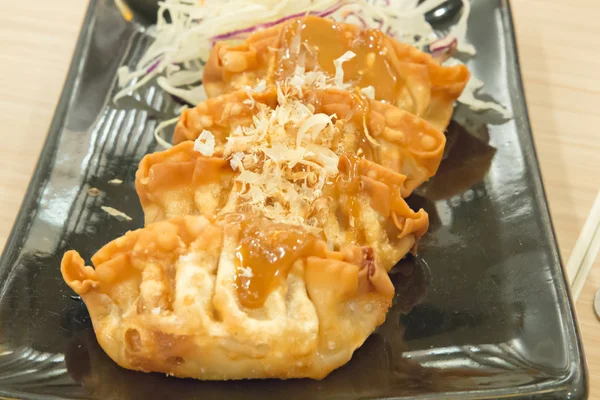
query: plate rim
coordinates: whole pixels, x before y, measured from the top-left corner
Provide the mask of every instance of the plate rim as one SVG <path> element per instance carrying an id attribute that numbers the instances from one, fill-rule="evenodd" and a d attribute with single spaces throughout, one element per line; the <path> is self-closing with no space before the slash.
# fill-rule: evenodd
<path id="1" fill-rule="evenodd" d="M 584 349 L 575 309 L 560 252 L 544 186 L 526 99 L 513 14 L 510 0 L 500 0 L 497 5 L 502 11 L 502 23 L 508 40 L 505 45 L 505 49 L 512 52 L 514 63 L 511 67 L 514 74 L 516 87 L 521 95 L 516 104 L 523 112 L 523 126 L 520 130 L 520 141 L 526 140 L 526 151 L 523 155 L 535 177 L 533 185 L 536 196 L 534 202 L 539 208 L 543 222 L 547 229 L 545 235 L 552 250 L 552 268 L 557 267 L 562 280 L 553 279 L 553 283 L 559 295 L 561 291 L 566 293 L 565 297 L 560 296 L 558 306 L 571 318 L 567 327 L 565 341 L 568 357 L 574 356 L 576 360 L 571 360 L 568 372 L 562 379 L 552 380 L 543 384 L 530 384 L 519 387 L 449 392 L 434 394 L 419 395 L 411 398 L 467 399 L 494 398 L 538 398 L 550 395 L 562 398 L 584 399 L 589 395 L 589 381 Z M 41 151 L 31 178 L 0 257 L 0 301 L 3 300 L 14 263 L 30 229 L 32 217 L 30 212 L 43 189 L 50 172 L 47 166 L 51 164 L 55 156 L 57 144 L 60 138 L 65 118 L 71 108 L 71 101 L 80 77 L 78 68 L 85 55 L 91 36 L 95 13 L 99 0 L 89 0 L 75 47 L 59 98 Z M 0 397 L 11 399 L 16 395 L 33 396 L 37 399 L 60 399 L 60 397 L 37 394 L 20 390 L 7 390 L 0 385 Z M 389 399 L 403 399 L 397 397 Z"/>

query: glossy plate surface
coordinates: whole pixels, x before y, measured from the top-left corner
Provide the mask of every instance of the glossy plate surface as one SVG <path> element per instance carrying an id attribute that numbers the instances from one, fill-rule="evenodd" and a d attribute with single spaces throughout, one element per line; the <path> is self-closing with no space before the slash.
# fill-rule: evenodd
<path id="1" fill-rule="evenodd" d="M 133 185 L 135 169 L 142 156 L 156 149 L 152 133 L 158 119 L 168 116 L 174 104 L 152 86 L 139 98 L 161 112 L 137 108 L 132 100 L 126 108 L 116 108 L 111 103 L 117 67 L 135 62 L 150 42 L 140 29 L 123 21 L 111 0 L 92 0 L 70 71 L 44 150 L 19 216 L 0 263 L 0 395 L 9 398 L 184 399 L 259 399 L 282 395 L 287 399 L 424 398 L 459 399 L 474 398 L 584 398 L 587 394 L 584 361 L 540 177 L 523 94 L 508 3 L 496 0 L 473 0 L 469 37 L 479 51 L 477 57 L 468 63 L 473 73 L 486 83 L 485 90 L 514 112 L 514 120 L 487 125 L 495 116 L 474 114 L 460 107 L 448 132 L 448 150 L 438 175 L 411 198 L 411 204 L 423 206 L 431 215 L 431 228 L 419 247 L 419 257 L 403 261 L 393 276 L 398 295 L 385 323 L 356 353 L 352 361 L 322 381 L 297 380 L 284 381 L 201 382 L 127 371 L 118 367 L 102 352 L 95 339 L 86 309 L 61 279 L 58 265 L 65 250 L 77 248 L 86 259 L 107 242 L 128 231 L 142 226 L 142 212 Z M 112 206 L 134 218 L 124 223 L 105 213 L 100 206 Z M 124 180 L 119 186 L 107 182 L 116 178 Z"/>

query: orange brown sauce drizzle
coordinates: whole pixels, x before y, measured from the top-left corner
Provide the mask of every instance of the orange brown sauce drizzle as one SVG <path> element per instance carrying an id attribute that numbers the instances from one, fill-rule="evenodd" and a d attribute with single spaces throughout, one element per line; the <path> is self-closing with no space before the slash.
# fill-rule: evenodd
<path id="1" fill-rule="evenodd" d="M 341 213 L 338 217 L 343 217 L 346 221 L 338 221 L 344 224 L 352 236 L 351 240 L 359 244 L 363 238 L 357 226 L 360 219 L 361 211 L 359 201 L 359 195 L 362 188 L 361 179 L 358 168 L 360 159 L 356 156 L 352 155 L 342 155 L 340 159 L 338 166 L 340 173 L 331 188 L 333 190 L 332 197 L 338 200 Z"/>
<path id="2" fill-rule="evenodd" d="M 362 150 L 364 157 L 377 163 L 380 163 L 378 152 L 372 143 L 367 138 L 367 133 L 366 131 L 371 124 L 372 115 L 369 100 L 360 94 L 352 93 L 353 97 L 357 104 L 355 112 L 352 118 L 355 126 L 359 127 L 358 132 L 358 149 Z"/>
<path id="3" fill-rule="evenodd" d="M 276 73 L 276 79 L 284 79 L 292 74 L 297 63 L 303 58 L 307 70 L 319 69 L 332 76 L 336 75 L 334 61 L 347 51 L 351 51 L 356 54 L 354 58 L 343 63 L 344 76 L 346 84 L 350 82 L 361 88 L 373 86 L 378 100 L 394 103 L 403 89 L 401 81 L 389 64 L 388 49 L 385 42 L 385 35 L 378 30 L 370 29 L 361 31 L 356 27 L 344 24 L 340 25 L 329 20 L 312 17 L 307 17 L 288 24 L 282 34 L 282 49 L 280 57 L 280 68 Z M 300 55 L 295 54 L 297 41 L 293 39 L 300 34 Z"/>
<path id="4" fill-rule="evenodd" d="M 315 113 L 336 114 L 335 121 L 351 122 L 356 129 L 354 141 L 351 148 L 344 148 L 343 152 L 350 153 L 357 153 L 379 164 L 380 160 L 378 152 L 374 145 L 368 139 L 365 129 L 369 129 L 368 126 L 372 126 L 372 111 L 369 99 L 364 96 L 357 89 L 349 93 L 349 98 L 347 94 L 342 95 L 337 99 L 323 99 L 327 92 L 321 92 L 321 95 L 305 97 L 304 101 L 311 104 L 315 109 Z M 349 106 L 349 110 L 340 112 L 336 109 L 327 108 L 327 105 L 335 104 L 337 100 L 344 106 Z M 352 132 L 346 132 L 343 125 L 336 128 L 342 131 L 340 132 L 342 136 L 348 137 Z M 368 133 L 372 136 L 371 132 Z"/>
<path id="5" fill-rule="evenodd" d="M 310 256 L 324 254 L 325 249 L 315 236 L 307 233 L 299 227 L 265 221 L 252 221 L 250 217 L 241 222 L 240 240 L 235 252 L 236 260 L 236 284 L 239 300 L 242 306 L 249 308 L 258 308 L 262 306 L 269 295 L 281 281 L 285 280 L 294 263 L 299 259 Z"/>
<path id="6" fill-rule="evenodd" d="M 359 194 L 366 189 L 361 178 L 366 172 L 361 164 L 361 158 L 354 155 L 341 155 L 338 167 L 340 174 L 330 189 L 330 195 L 338 200 L 343 216 L 347 218 L 347 226 L 353 236 L 351 239 L 357 244 L 365 243 L 365 239 L 361 230 L 357 229 L 356 225 L 361 215 L 359 200 Z M 384 174 L 379 174 L 375 172 L 371 178 L 387 186 L 389 190 L 377 192 L 367 192 L 373 206 L 386 218 L 390 218 L 397 230 L 401 230 L 405 221 L 405 215 L 412 212 L 401 195 L 401 181 L 391 179 Z M 389 238 L 396 236 L 392 234 L 388 231 Z"/>
<path id="7" fill-rule="evenodd" d="M 338 219 L 350 235 L 349 239 L 356 244 L 365 243 L 364 232 L 359 227 L 361 212 L 359 197 L 363 187 L 360 168 L 360 157 L 350 153 L 356 153 L 379 164 L 379 151 L 369 139 L 365 130 L 371 125 L 372 115 L 369 100 L 360 93 L 360 88 L 373 86 L 378 100 L 394 103 L 405 88 L 401 77 L 397 76 L 389 64 L 388 49 L 385 42 L 385 35 L 376 30 L 360 30 L 349 25 L 339 25 L 327 20 L 309 17 L 291 22 L 283 29 L 278 62 L 274 77 L 275 81 L 281 81 L 293 75 L 296 65 L 303 62 L 306 70 L 321 70 L 333 77 L 335 73 L 334 61 L 348 51 L 354 52 L 356 56 L 343 64 L 345 82 L 355 86 L 352 96 L 349 113 L 338 118 L 351 121 L 356 128 L 354 141 L 340 158 L 340 174 L 336 180 L 326 185 L 324 195 L 334 198 L 338 204 Z M 240 303 L 247 308 L 260 308 L 271 292 L 287 275 L 295 261 L 319 251 L 318 240 L 298 227 L 270 222 L 253 222 L 243 218 L 239 244 L 236 250 L 236 284 Z M 402 211 L 406 208 L 398 183 L 384 182 L 390 188 L 388 198 L 372 199 L 376 202 L 388 202 L 389 207 L 379 207 L 389 210 L 397 228 L 405 222 L 403 217 L 398 218 L 395 211 Z M 310 101 L 315 107 L 315 112 L 321 112 L 322 98 L 315 98 Z"/>

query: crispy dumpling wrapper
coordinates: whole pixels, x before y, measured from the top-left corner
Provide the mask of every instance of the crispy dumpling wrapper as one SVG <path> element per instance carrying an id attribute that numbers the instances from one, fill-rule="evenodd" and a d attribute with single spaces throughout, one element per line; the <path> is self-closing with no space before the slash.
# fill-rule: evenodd
<path id="1" fill-rule="evenodd" d="M 64 280 L 86 302 L 99 344 L 114 361 L 128 369 L 208 380 L 267 378 L 322 378 L 351 359 L 353 353 L 383 321 L 395 292 L 387 272 L 412 249 L 428 228 L 429 218 L 424 210 L 413 211 L 404 199 L 437 172 L 447 140 L 443 133 L 452 113 L 453 105 L 470 77 L 465 66 L 443 67 L 426 54 L 378 32 L 310 16 L 291 20 L 252 35 L 240 45 L 216 44 L 204 70 L 204 83 L 209 99 L 183 112 L 175 130 L 173 148 L 144 156 L 136 175 L 136 188 L 145 216 L 145 227 L 110 242 L 95 254 L 89 267 L 75 250 L 65 253 L 60 267 Z"/>
<path id="2" fill-rule="evenodd" d="M 394 293 L 392 282 L 370 249 L 351 246 L 336 252 L 328 251 L 325 243 L 313 237 L 307 251 L 281 265 L 265 290 L 263 302 L 245 307 L 241 293 L 245 287 L 261 286 L 260 268 L 249 271 L 243 269 L 236 254 L 248 232 L 241 233 L 240 223 L 212 222 L 201 216 L 186 216 L 159 222 L 126 234 L 103 247 L 92 259 L 95 268 L 87 266 L 76 251 L 68 251 L 63 258 L 61 271 L 67 284 L 82 297 L 90 313 L 98 342 L 109 356 L 122 367 L 147 372 L 163 372 L 170 375 L 208 380 L 259 378 L 309 378 L 320 379 L 349 360 L 354 352 L 384 319 Z M 264 236 L 289 231 L 281 226 L 267 227 Z M 276 247 L 278 241 L 256 236 Z M 297 235 L 295 240 L 306 241 L 312 236 Z M 260 280 L 253 283 L 253 276 Z"/>
<path id="3" fill-rule="evenodd" d="M 461 94 L 469 79 L 469 71 L 464 65 L 450 66 L 441 66 L 429 55 L 411 46 L 396 41 L 377 30 L 370 29 L 362 30 L 357 26 L 312 16 L 293 19 L 271 28 L 254 33 L 241 44 L 231 45 L 224 42 L 217 43 L 212 50 L 204 71 L 203 81 L 208 97 L 215 97 L 247 86 L 252 88 L 280 84 L 286 81 L 299 86 L 335 87 L 339 89 L 352 90 L 357 87 L 376 99 L 385 101 L 427 120 L 440 130 L 445 129 L 451 117 L 454 102 Z"/>
<path id="4" fill-rule="evenodd" d="M 193 142 L 188 141 L 164 151 L 152 153 L 145 156 L 140 163 L 136 175 L 136 190 L 145 215 L 145 224 L 185 215 L 203 215 L 212 219 L 226 202 L 231 192 L 235 173 L 228 162 L 222 158 L 216 157 L 206 157 L 194 150 Z"/>
<path id="5" fill-rule="evenodd" d="M 428 214 L 423 210 L 413 211 L 400 195 L 400 188 L 405 180 L 404 176 L 364 159 L 342 157 L 339 162 L 339 172 L 328 180 L 324 186 L 322 195 L 296 209 L 294 221 L 302 221 L 316 229 L 316 234 L 338 249 L 351 244 L 371 247 L 378 256 L 385 269 L 389 270 L 412 249 L 428 228 Z M 136 187 L 145 215 L 146 224 L 185 215 L 202 215 L 209 218 L 234 212 L 245 212 L 249 209 L 240 192 L 244 190 L 237 180 L 240 172 L 234 172 L 228 163 L 221 159 L 213 157 L 206 157 L 193 150 L 193 143 L 188 141 L 161 152 L 157 152 L 144 157 L 136 175 Z M 259 213 L 263 208 L 255 207 Z"/>
<path id="6" fill-rule="evenodd" d="M 335 122 L 335 137 L 326 145 L 337 154 L 362 154 L 367 159 L 382 165 L 408 177 L 402 186 L 402 193 L 405 198 L 417 187 L 435 174 L 441 161 L 446 141 L 444 134 L 425 120 L 390 104 L 368 99 L 350 92 L 332 88 L 328 89 L 308 90 L 299 95 L 296 91 L 294 95 L 301 103 L 312 108 L 312 114 L 325 114 L 332 117 Z M 216 143 L 215 156 L 220 156 L 228 139 L 237 128 L 258 126 L 268 116 L 279 114 L 272 109 L 284 109 L 290 105 L 278 104 L 278 91 L 274 88 L 270 88 L 262 92 L 256 93 L 241 91 L 210 99 L 193 108 L 184 110 L 175 130 L 174 143 L 197 139 L 205 129 L 214 135 Z"/>
<path id="7" fill-rule="evenodd" d="M 173 141 L 176 144 L 186 140 L 196 140 L 203 130 L 209 130 L 215 137 L 217 145 L 217 154 L 219 151 L 219 147 L 223 145 L 232 130 L 239 126 L 248 126 L 253 122 L 252 117 L 257 113 L 256 102 L 272 108 L 277 107 L 277 97 L 274 89 L 265 94 L 247 92 L 242 90 L 231 92 L 212 99 L 205 100 L 193 108 L 184 110 L 175 129 Z"/>

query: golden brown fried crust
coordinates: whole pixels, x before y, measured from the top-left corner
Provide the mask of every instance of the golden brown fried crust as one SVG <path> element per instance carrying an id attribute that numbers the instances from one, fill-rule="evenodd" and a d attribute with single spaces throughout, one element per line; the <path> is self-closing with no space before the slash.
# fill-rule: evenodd
<path id="1" fill-rule="evenodd" d="M 367 160 L 359 159 L 357 167 L 361 189 L 357 196 L 357 214 L 354 227 L 350 227 L 345 215 L 341 211 L 346 198 L 325 196 L 313 204 L 311 217 L 316 221 L 315 226 L 323 229 L 325 237 L 338 248 L 354 243 L 372 248 L 385 270 L 389 270 L 410 251 L 427 229 L 429 223 L 428 214 L 422 209 L 416 212 L 411 209 L 397 192 L 406 180 L 405 176 Z M 219 158 L 204 156 L 193 150 L 193 143 L 188 141 L 162 152 L 157 152 L 144 157 L 136 175 L 136 188 L 144 211 L 147 224 L 184 215 L 202 215 L 208 218 L 216 218 L 227 205 L 227 212 L 235 211 L 236 188 L 233 182 L 236 175 L 227 162 Z M 344 164 L 340 164 L 341 175 L 348 173 Z"/>
<path id="2" fill-rule="evenodd" d="M 86 302 L 99 343 L 112 359 L 125 368 L 207 380 L 267 378 L 322 378 L 351 359 L 353 353 L 384 319 L 395 292 L 387 272 L 413 248 L 429 226 L 425 210 L 412 211 L 403 198 L 436 173 L 446 142 L 444 134 L 454 104 L 470 77 L 465 66 L 442 67 L 428 55 L 380 33 L 341 23 L 332 30 L 333 22 L 310 16 L 258 32 L 234 47 L 220 42 L 213 48 L 204 72 L 204 86 L 210 99 L 184 111 L 174 131 L 174 148 L 145 156 L 136 174 L 136 188 L 145 216 L 146 226 L 108 243 L 91 258 L 95 267 L 86 266 L 77 251 L 66 252 L 60 268 L 65 281 Z M 251 141 L 252 129 L 236 129 L 257 124 L 267 137 L 272 121 L 266 113 L 298 99 L 306 113 L 334 115 L 327 128 L 311 134 L 310 159 L 289 158 L 285 169 L 265 158 L 274 142 Z M 275 141 L 289 152 L 288 143 L 294 142 L 301 151 L 305 132 L 294 123 L 307 120 L 294 115 L 277 119 Z M 304 88 L 286 81 L 299 63 L 300 51 L 288 51 L 296 44 L 307 50 L 301 65 L 320 79 L 320 84 Z M 355 59 L 343 65 L 346 85 L 333 84 L 334 60 L 347 50 L 356 50 Z M 193 142 L 207 129 L 216 141 L 210 158 L 194 150 Z M 360 88 L 374 88 L 375 101 L 360 94 Z M 259 83 L 265 90 L 250 91 Z M 279 100 L 283 90 L 289 101 Z M 245 182 L 239 172 L 246 170 Z"/>
<path id="3" fill-rule="evenodd" d="M 118 238 L 101 249 L 93 258 L 95 269 L 86 266 L 76 251 L 68 251 L 63 258 L 61 271 L 67 284 L 82 297 L 88 307 L 99 343 L 110 357 L 123 367 L 146 372 L 156 371 L 178 376 L 209 380 L 257 378 L 296 378 L 305 377 L 320 379 L 349 360 L 352 354 L 384 319 L 393 297 L 394 289 L 385 271 L 358 247 L 349 247 L 339 252 L 327 252 L 325 256 L 312 256 L 296 261 L 287 277 L 260 309 L 246 309 L 240 306 L 235 287 L 233 253 L 237 240 L 235 227 L 210 222 L 202 216 L 186 216 L 156 223 Z"/>
<path id="4" fill-rule="evenodd" d="M 468 69 L 463 65 L 449 67 L 440 65 L 428 54 L 406 44 L 398 42 L 384 34 L 382 47 L 391 73 L 403 86 L 393 104 L 427 120 L 439 130 L 444 131 L 451 117 L 454 102 L 460 95 L 470 77 Z M 240 89 L 245 86 L 254 87 L 259 81 L 263 80 L 270 84 L 278 83 L 283 77 L 276 75 L 282 68 L 282 59 L 277 52 L 284 54 L 289 43 L 284 40 L 285 32 L 299 22 L 296 19 L 251 35 L 244 43 L 231 47 L 224 43 L 218 43 L 212 51 L 204 71 L 204 86 L 209 97 L 216 97 L 226 93 Z M 363 33 L 359 28 L 350 24 L 336 23 L 338 30 L 349 35 L 349 44 Z M 335 23 L 330 20 L 310 16 L 302 20 L 306 23 L 329 26 Z M 314 38 L 308 38 L 305 43 L 319 47 L 317 43 L 313 43 Z M 319 65 L 320 70 L 329 70 L 331 65 Z M 358 77 L 346 76 L 346 81 L 353 81 Z"/>
<path id="5" fill-rule="evenodd" d="M 218 157 L 205 157 L 193 149 L 193 142 L 187 141 L 165 151 L 152 153 L 143 158 L 136 173 L 135 185 L 140 202 L 144 211 L 146 224 L 184 215 L 203 215 L 208 218 L 213 218 L 230 194 L 234 172 L 227 161 Z"/>
<path id="6" fill-rule="evenodd" d="M 404 175 L 408 178 L 402 187 L 402 193 L 405 198 L 417 187 L 435 174 L 441 161 L 446 141 L 445 135 L 439 130 L 425 120 L 392 105 L 374 100 L 368 100 L 366 105 L 362 104 L 365 100 L 352 93 L 336 89 L 308 90 L 302 94 L 302 102 L 313 106 L 315 113 L 323 113 L 337 116 L 338 121 L 344 121 L 343 134 L 348 145 L 339 149 L 331 149 L 339 152 L 356 153 L 365 128 L 378 144 L 373 145 L 369 153 L 365 154 L 366 158 Z M 220 155 L 229 132 L 238 126 L 246 127 L 252 125 L 252 117 L 260 111 L 256 104 L 261 104 L 272 109 L 277 105 L 277 95 L 274 87 L 263 92 L 250 95 L 243 90 L 211 99 L 201 103 L 195 107 L 184 111 L 175 131 L 175 144 L 198 138 L 204 129 L 211 131 L 215 137 L 216 143 L 215 156 Z M 367 110 L 359 113 L 360 108 Z"/>
<path id="7" fill-rule="evenodd" d="M 174 142 L 175 144 L 188 140 L 195 140 L 201 133 L 205 129 L 210 131 L 215 137 L 217 144 L 222 146 L 230 132 L 238 126 L 249 126 L 252 122 L 252 117 L 257 110 L 252 102 L 244 102 L 250 100 L 248 95 L 245 91 L 240 90 L 207 100 L 199 104 L 193 108 L 184 110 L 176 126 L 174 134 Z M 263 93 L 257 93 L 252 95 L 254 101 L 265 105 L 271 108 L 275 108 L 277 104 L 277 97 L 274 90 Z"/>

